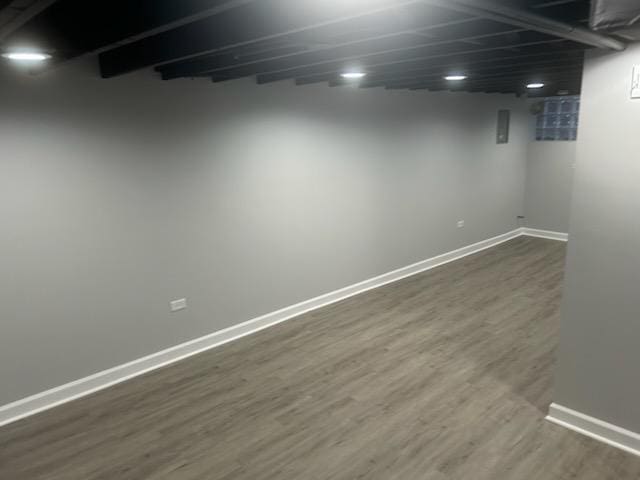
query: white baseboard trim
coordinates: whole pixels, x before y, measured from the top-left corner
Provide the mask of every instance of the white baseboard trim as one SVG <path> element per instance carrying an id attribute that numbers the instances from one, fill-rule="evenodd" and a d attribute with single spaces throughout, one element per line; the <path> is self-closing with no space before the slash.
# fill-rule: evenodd
<path id="1" fill-rule="evenodd" d="M 587 436 L 599 441 L 633 454 L 640 457 L 640 434 L 628 430 L 557 404 L 553 403 L 549 409 L 549 413 L 546 419 L 551 422 Z"/>
<path id="2" fill-rule="evenodd" d="M 144 357 L 34 395 L 0 407 L 0 426 L 5 425 L 109 387 L 143 374 L 262 330 L 300 315 L 364 292 L 428 270 L 489 248 L 523 235 L 530 235 L 524 229 L 520 228 L 510 232 L 419 262 L 282 309 Z"/>
<path id="3" fill-rule="evenodd" d="M 568 233 L 557 232 L 530 228 L 526 227 L 522 228 L 522 235 L 554 240 L 563 241 L 568 241 Z"/>

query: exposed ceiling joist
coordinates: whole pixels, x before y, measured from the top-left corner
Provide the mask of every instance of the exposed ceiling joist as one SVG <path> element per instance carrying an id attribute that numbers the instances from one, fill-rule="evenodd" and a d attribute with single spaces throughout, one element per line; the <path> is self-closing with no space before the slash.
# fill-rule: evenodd
<path id="1" fill-rule="evenodd" d="M 572 3 L 576 3 L 580 0 L 550 0 L 534 5 L 533 4 L 532 8 L 537 9 L 542 9 L 552 7 L 569 4 Z"/>
<path id="2" fill-rule="evenodd" d="M 406 24 L 400 29 L 376 35 L 364 35 L 360 38 L 345 42 L 327 45 L 283 55 L 263 56 L 255 60 L 240 57 L 230 58 L 218 55 L 156 67 L 156 71 L 160 72 L 165 80 L 187 76 L 201 76 L 238 68 L 248 73 L 233 76 L 251 75 L 263 70 L 271 71 L 284 69 L 288 66 L 294 66 L 324 59 L 333 59 L 341 55 L 354 54 L 359 51 L 363 54 L 373 51 L 377 48 L 388 48 L 394 40 L 399 43 L 409 36 L 423 36 L 427 38 L 431 38 L 428 32 L 461 26 L 472 28 L 471 24 L 479 22 L 477 18 L 471 17 L 453 21 L 449 21 L 407 29 Z"/>
<path id="3" fill-rule="evenodd" d="M 538 93 L 538 89 L 528 89 L 527 84 L 531 81 L 525 76 L 514 76 L 496 81 L 488 81 L 470 82 L 464 86 L 455 86 L 442 82 L 417 82 L 414 84 L 406 84 L 390 85 L 385 87 L 386 90 L 418 90 L 422 89 L 431 90 L 446 90 L 454 92 L 467 91 L 485 91 L 491 89 L 505 89 L 517 94 L 528 93 L 526 94 Z M 556 74 L 547 74 L 544 78 L 544 88 L 547 92 L 567 89 L 572 90 L 579 90 L 581 81 L 580 71 L 564 72 Z"/>
<path id="4" fill-rule="evenodd" d="M 389 61 L 375 62 L 364 65 L 368 69 L 375 69 L 383 67 L 403 68 L 409 65 L 421 65 L 426 61 L 439 58 L 453 58 L 463 55 L 509 50 L 516 48 L 535 47 L 557 44 L 566 41 L 561 39 L 549 39 L 523 42 L 512 44 L 511 43 L 481 48 L 456 51 L 429 53 L 399 60 L 394 59 Z M 262 74 L 257 76 L 258 83 L 268 83 L 293 78 L 306 77 L 306 76 L 322 74 L 334 74 L 340 72 L 342 63 L 330 65 L 323 64 L 316 66 L 297 68 L 281 72 Z"/>
<path id="5" fill-rule="evenodd" d="M 111 35 L 101 38 L 87 51 L 82 55 L 96 54 L 133 43 L 181 27 L 187 26 L 195 22 L 215 16 L 227 11 L 260 0 L 242 0 L 214 1 L 200 0 L 196 2 L 192 1 L 175 2 L 171 9 L 158 9 L 154 16 L 145 20 L 143 16 L 138 16 L 120 24 L 125 28 L 113 30 Z"/>
<path id="6" fill-rule="evenodd" d="M 573 64 L 552 67 L 538 68 L 534 69 L 528 68 L 517 69 L 510 72 L 478 74 L 473 77 L 458 84 L 459 88 L 463 88 L 467 85 L 476 85 L 484 82 L 494 84 L 509 80 L 514 78 L 529 81 L 553 77 L 560 77 L 564 75 L 573 74 L 582 70 L 582 64 Z M 440 75 L 430 77 L 411 79 L 386 83 L 384 87 L 405 88 L 408 86 L 433 83 L 438 84 L 446 82 Z M 456 84 L 446 83 L 456 89 Z"/>
<path id="7" fill-rule="evenodd" d="M 583 62 L 584 50 L 553 51 L 532 54 L 499 56 L 492 56 L 487 58 L 458 60 L 453 62 L 447 60 L 438 62 L 430 61 L 428 65 L 417 68 L 413 68 L 384 71 L 373 70 L 360 84 L 366 86 L 383 84 L 387 81 L 400 78 L 415 78 L 431 74 L 436 71 L 440 74 L 466 73 L 474 73 L 485 70 L 494 69 L 507 69 L 515 66 L 530 65 L 538 65 L 543 66 L 563 62 Z M 337 74 L 296 78 L 296 85 L 302 85 L 327 81 L 333 84 L 349 84 L 349 80 L 341 79 Z"/>
<path id="8" fill-rule="evenodd" d="M 102 75 L 106 78 L 153 65 L 165 80 L 184 77 L 206 77 L 216 82 L 254 75 L 259 83 L 290 79 L 299 85 L 320 82 L 338 85 L 349 83 L 339 76 L 347 70 L 362 70 L 368 75 L 358 83 L 363 87 L 411 85 L 415 82 L 428 82 L 429 86 L 453 88 L 519 89 L 518 84 L 507 79 L 507 86 L 499 84 L 503 76 L 531 68 L 542 72 L 582 66 L 581 52 L 593 46 L 616 49 L 625 47 L 619 40 L 584 29 L 590 0 L 373 0 L 313 2 L 294 0 L 116 0 L 93 2 L 75 0 L 0 0 L 0 31 L 7 24 L 8 4 L 12 6 L 12 20 L 16 20 L 16 5 L 21 4 L 20 22 L 27 20 L 25 6 L 39 4 L 42 11 L 30 10 L 31 18 L 6 38 L 5 48 L 16 45 L 34 45 L 53 55 L 49 66 L 83 55 L 99 54 Z M 443 75 L 462 71 L 472 79 L 460 87 L 439 84 Z M 580 85 L 572 71 L 567 82 Z"/>
<path id="9" fill-rule="evenodd" d="M 412 28 L 411 22 L 399 23 L 394 15 L 387 15 L 384 31 L 377 35 L 372 36 L 362 35 L 347 42 L 327 42 L 323 45 L 316 46 L 312 45 L 307 48 L 290 49 L 283 53 L 279 50 L 275 50 L 270 54 L 248 56 L 242 53 L 237 56 L 233 50 L 228 53 L 204 55 L 183 61 L 173 62 L 156 67 L 161 74 L 163 79 L 168 80 L 176 78 L 202 76 L 233 67 L 243 67 L 244 74 L 227 76 L 215 74 L 216 78 L 222 79 L 257 74 L 269 70 L 258 65 L 264 62 L 280 60 L 280 69 L 285 69 L 289 60 L 289 64 L 297 62 L 308 64 L 311 60 L 303 55 L 316 55 L 318 62 L 323 55 L 325 59 L 333 53 L 334 57 L 347 55 L 346 48 L 351 47 L 354 55 L 353 47 L 376 41 L 381 43 L 387 40 L 389 44 L 411 34 L 415 36 L 424 35 L 428 38 L 432 37 L 429 30 L 447 27 L 454 28 L 458 25 L 478 23 L 490 23 L 495 26 L 501 24 L 477 17 L 460 18 L 459 12 L 451 11 L 456 14 L 458 18 L 448 21 L 441 21 L 420 29 L 417 24 Z M 550 2 L 540 3 L 533 2 L 531 8 L 548 9 L 565 17 L 569 14 L 574 20 L 584 15 L 584 0 L 558 0 Z M 569 4 L 575 4 L 569 11 L 565 9 L 558 11 L 556 7 Z M 358 27 L 354 27 L 354 33 L 358 33 Z M 439 9 L 438 12 L 445 12 L 449 10 Z M 415 15 L 407 16 L 413 19 Z M 468 43 L 475 43 L 472 39 Z M 253 64 L 255 69 L 249 67 Z M 272 66 L 271 70 L 277 69 Z"/>
<path id="10" fill-rule="evenodd" d="M 518 8 L 511 7 L 489 0 L 421 0 L 431 5 L 452 9 L 464 13 L 497 21 L 566 39 L 594 47 L 622 51 L 627 47 L 625 43 L 610 36 L 599 34 L 587 29 L 562 22 Z"/>
<path id="11" fill-rule="evenodd" d="M 582 59 L 560 59 L 555 62 L 523 63 L 514 63 L 503 65 L 499 65 L 482 69 L 474 69 L 471 80 L 487 76 L 502 76 L 523 70 L 542 72 L 552 68 L 582 68 L 583 64 Z M 385 76 L 368 79 L 359 85 L 364 88 L 377 87 L 396 83 L 418 81 L 432 78 L 441 79 L 451 72 L 445 68 L 434 68 L 428 73 L 424 73 L 420 75 L 397 75 Z M 334 79 L 329 81 L 329 86 L 337 86 L 348 85 L 349 82 L 342 79 Z"/>
<path id="12" fill-rule="evenodd" d="M 303 55 L 293 61 L 279 62 L 264 62 L 243 67 L 222 70 L 215 72 L 217 79 L 228 80 L 256 74 L 279 73 L 288 78 L 292 78 L 298 75 L 290 74 L 301 69 L 325 70 L 329 68 L 337 70 L 347 67 L 351 64 L 356 64 L 365 67 L 368 62 L 379 62 L 387 60 L 397 61 L 404 58 L 408 58 L 432 49 L 449 45 L 477 41 L 488 41 L 501 37 L 505 37 L 525 32 L 521 29 L 515 29 L 504 26 L 497 27 L 484 25 L 479 28 L 469 30 L 472 35 L 464 36 L 450 35 L 447 39 L 432 41 L 426 41 L 408 46 L 400 45 L 390 48 L 394 44 L 370 42 L 354 52 L 349 49 L 345 50 L 346 56 L 341 56 L 333 54 L 327 55 Z"/>
<path id="13" fill-rule="evenodd" d="M 252 5 L 245 5 L 225 12 L 213 19 L 204 19 L 100 54 L 100 64 L 103 77 L 108 78 L 139 69 L 164 63 L 186 59 L 201 55 L 257 42 L 270 40 L 326 25 L 344 22 L 374 13 L 393 9 L 403 5 L 413 4 L 421 0 L 372 0 L 365 11 L 360 2 L 335 2 L 330 9 L 321 2 L 292 2 L 288 0 L 263 0 Z"/>
<path id="14" fill-rule="evenodd" d="M 172 20 L 168 18 L 156 18 L 155 24 L 158 24 L 152 28 L 143 29 L 138 33 L 133 33 L 129 36 L 119 39 L 113 39 L 113 43 L 103 45 L 96 53 L 131 43 L 193 23 L 197 21 L 211 17 L 241 6 L 254 2 L 259 0 L 230 0 L 222 3 L 218 2 L 211 2 L 214 4 L 204 9 L 197 9 L 191 10 L 194 6 L 194 2 L 176 2 L 176 11 L 172 12 L 170 18 L 176 18 Z"/>
<path id="15" fill-rule="evenodd" d="M 37 15 L 53 4 L 57 0 L 12 0 L 0 12 L 0 43 L 25 24 Z"/>

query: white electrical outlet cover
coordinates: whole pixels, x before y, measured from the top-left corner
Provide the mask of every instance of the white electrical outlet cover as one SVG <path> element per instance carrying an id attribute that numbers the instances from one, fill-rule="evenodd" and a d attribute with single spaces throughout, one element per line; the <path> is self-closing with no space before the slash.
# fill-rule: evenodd
<path id="1" fill-rule="evenodd" d="M 181 299 L 175 300 L 170 302 L 170 308 L 171 312 L 176 312 L 181 310 L 186 309 L 187 305 L 186 297 Z"/>

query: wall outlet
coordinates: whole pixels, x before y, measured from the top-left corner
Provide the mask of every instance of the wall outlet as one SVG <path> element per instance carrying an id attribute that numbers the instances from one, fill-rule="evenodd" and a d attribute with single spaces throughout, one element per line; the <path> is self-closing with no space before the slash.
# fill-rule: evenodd
<path id="1" fill-rule="evenodd" d="M 170 308 L 171 312 L 175 312 L 186 309 L 187 305 L 187 301 L 185 297 L 181 299 L 175 300 L 170 302 Z"/>
<path id="2" fill-rule="evenodd" d="M 465 225 L 465 221 L 463 220 L 461 220 L 457 222 L 457 228 L 463 228 Z"/>

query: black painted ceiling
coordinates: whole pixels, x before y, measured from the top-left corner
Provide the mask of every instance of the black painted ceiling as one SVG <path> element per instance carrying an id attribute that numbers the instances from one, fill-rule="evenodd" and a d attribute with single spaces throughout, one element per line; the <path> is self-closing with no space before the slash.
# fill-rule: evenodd
<path id="1" fill-rule="evenodd" d="M 293 80 L 298 84 L 326 82 L 335 87 L 350 82 L 341 78 L 340 73 L 350 69 L 366 70 L 367 76 L 358 83 L 363 88 L 454 90 L 481 92 L 523 93 L 527 82 L 542 81 L 548 86 L 537 95 L 579 92 L 584 50 L 591 46 L 506 22 L 470 14 L 420 0 L 110 0 L 0 0 L 0 50 L 27 45 L 44 49 L 53 55 L 49 67 L 83 55 L 99 55 L 102 77 L 109 78 L 144 68 L 154 68 L 160 78 L 168 80 L 184 77 L 205 77 L 214 82 L 224 82 L 243 77 L 255 77 L 260 84 L 281 80 Z M 574 25 L 588 26 L 590 4 L 588 0 L 503 0 L 503 4 Z M 462 82 L 446 82 L 443 75 L 462 72 L 470 78 Z"/>

